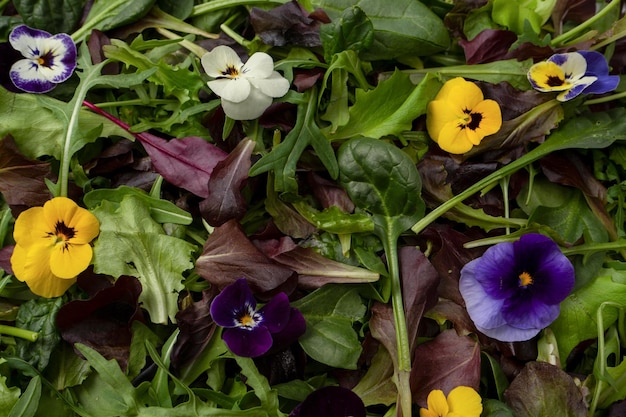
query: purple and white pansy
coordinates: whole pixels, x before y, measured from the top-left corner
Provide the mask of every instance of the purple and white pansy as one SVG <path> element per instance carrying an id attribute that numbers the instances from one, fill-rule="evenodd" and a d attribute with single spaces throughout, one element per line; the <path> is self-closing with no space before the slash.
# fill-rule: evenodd
<path id="1" fill-rule="evenodd" d="M 45 93 L 51 90 L 58 84 L 65 81 L 71 76 L 77 65 L 77 51 L 75 43 L 69 35 L 62 33 L 53 35 L 45 31 L 31 28 L 25 25 L 21 25 L 14 28 L 9 36 L 9 42 L 13 48 L 21 53 L 24 58 L 19 60 L 13 64 L 10 70 L 10 78 L 14 85 L 21 90 L 31 93 Z"/>
<path id="2" fill-rule="evenodd" d="M 222 337 L 227 346 L 234 354 L 244 357 L 257 357 L 266 353 L 272 348 L 285 348 L 298 339 L 306 331 L 306 323 L 300 311 L 290 306 L 289 299 L 285 293 L 279 293 L 266 304 L 258 309 L 256 300 L 245 278 L 240 278 L 223 289 L 215 298 L 211 304 L 210 309 L 211 316 L 217 325 L 224 328 Z"/>
<path id="3" fill-rule="evenodd" d="M 564 102 L 572 99 L 583 93 L 588 94 L 602 94 L 616 89 L 619 82 L 619 76 L 609 74 L 609 67 L 605 58 L 601 53 L 594 51 L 579 51 L 553 55 L 545 61 L 534 64 L 529 70 L 527 76 L 530 83 L 534 89 L 543 92 L 559 92 L 557 100 Z"/>
<path id="4" fill-rule="evenodd" d="M 560 313 L 560 304 L 572 291 L 575 279 L 574 267 L 555 242 L 543 235 L 533 233 L 522 236 L 518 241 L 500 243 L 488 248 L 482 256 L 466 264 L 461 271 L 459 288 L 470 317 L 480 332 L 494 339 L 506 342 L 524 341 L 532 338 L 554 321 Z"/>

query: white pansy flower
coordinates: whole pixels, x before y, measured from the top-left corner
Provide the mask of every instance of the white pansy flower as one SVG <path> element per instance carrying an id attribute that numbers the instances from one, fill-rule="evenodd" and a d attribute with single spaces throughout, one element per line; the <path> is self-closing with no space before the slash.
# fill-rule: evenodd
<path id="1" fill-rule="evenodd" d="M 221 98 L 223 110 L 228 117 L 237 120 L 249 120 L 259 118 L 271 104 L 273 99 L 284 96 L 290 88 L 290 82 L 274 70 L 273 59 L 268 54 L 261 52 L 254 53 L 245 64 L 241 60 L 235 51 L 230 47 L 221 45 L 202 56 L 201 62 L 206 74 L 215 79 L 208 82 L 208 86 Z"/>

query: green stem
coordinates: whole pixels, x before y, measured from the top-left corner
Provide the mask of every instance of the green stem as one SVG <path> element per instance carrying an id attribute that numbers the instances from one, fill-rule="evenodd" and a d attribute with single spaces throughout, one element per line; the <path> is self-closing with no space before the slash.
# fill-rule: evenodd
<path id="1" fill-rule="evenodd" d="M 620 4 L 620 0 L 612 0 L 608 5 L 591 18 L 570 30 L 556 37 L 551 41 L 551 45 L 555 47 L 558 46 L 562 46 L 568 40 L 575 37 L 595 24 L 598 20 L 602 19 L 605 15 Z"/>
<path id="2" fill-rule="evenodd" d="M 200 15 L 214 12 L 222 9 L 240 6 L 265 5 L 271 5 L 273 4 L 278 5 L 286 3 L 288 0 L 214 0 L 209 2 L 194 6 L 190 17 L 194 17 Z"/>
<path id="3" fill-rule="evenodd" d="M 207 53 L 207 50 L 196 44 L 166 29 L 162 28 L 156 28 L 157 32 L 163 36 L 169 39 L 180 39 L 179 44 L 183 47 L 191 52 L 199 58 L 200 58 Z"/>
<path id="4" fill-rule="evenodd" d="M 128 99 L 130 100 L 125 100 L 109 102 L 96 103 L 99 108 L 115 107 L 128 106 L 156 105 L 161 104 L 175 104 L 179 102 L 178 100 L 164 99 L 152 99 L 148 100 L 138 99 Z"/>
<path id="5" fill-rule="evenodd" d="M 11 326 L 5 325 L 0 325 L 0 334 L 16 337 L 30 341 L 34 342 L 39 338 L 39 333 L 32 331 Z"/>
<path id="6" fill-rule="evenodd" d="M 77 94 L 72 110 L 64 142 L 63 151 L 61 155 L 60 161 L 59 176 L 57 186 L 58 191 L 59 190 L 58 196 L 68 197 L 68 189 L 70 165 L 72 155 L 71 152 L 72 140 L 74 136 L 74 132 L 78 127 L 78 120 L 79 114 L 82 104 L 87 92 L 85 89 L 81 89 Z"/>
<path id="7" fill-rule="evenodd" d="M 594 99 L 586 100 L 583 104 L 584 106 L 604 103 L 623 98 L 626 98 L 626 91 L 615 94 L 609 95 L 607 96 Z"/>
<path id="8" fill-rule="evenodd" d="M 598 243 L 589 243 L 578 245 L 574 247 L 562 249 L 562 251 L 566 256 L 578 254 L 583 254 L 596 252 L 601 251 L 618 251 L 622 250 L 626 248 L 626 239 L 620 239 L 615 241 L 610 242 Z"/>

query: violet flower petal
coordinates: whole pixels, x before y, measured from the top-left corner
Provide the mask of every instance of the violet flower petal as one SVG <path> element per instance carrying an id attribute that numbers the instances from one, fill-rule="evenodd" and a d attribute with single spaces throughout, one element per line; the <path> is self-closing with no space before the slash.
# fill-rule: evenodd
<path id="1" fill-rule="evenodd" d="M 463 267 L 459 284 L 459 288 L 465 302 L 467 311 L 470 317 L 479 330 L 484 329 L 496 328 L 505 325 L 506 322 L 500 312 L 505 299 L 497 299 L 488 295 L 483 286 L 477 281 L 475 273 L 475 268 L 481 261 L 481 257 L 470 262 Z"/>
<path id="2" fill-rule="evenodd" d="M 498 299 L 508 298 L 514 294 L 518 287 L 517 280 L 505 279 L 508 277 L 516 276 L 520 273 L 515 270 L 515 248 L 512 242 L 504 242 L 490 247 L 478 260 L 473 266 L 475 279 L 480 283 L 486 293 L 491 297 Z"/>
<path id="3" fill-rule="evenodd" d="M 290 310 L 289 320 L 286 326 L 281 331 L 272 334 L 272 336 L 274 343 L 272 350 L 280 350 L 287 347 L 299 339 L 298 338 L 304 334 L 306 330 L 306 323 L 303 315 L 298 309 L 291 307 Z"/>
<path id="4" fill-rule="evenodd" d="M 558 317 L 560 310 L 560 304 L 555 304 L 549 305 L 542 302 L 534 297 L 531 296 L 527 297 L 510 299 L 504 302 L 501 312 L 503 317 L 507 323 L 513 327 L 526 330 L 531 329 L 541 329 L 548 326 Z"/>
<path id="5" fill-rule="evenodd" d="M 279 293 L 260 309 L 259 312 L 263 317 L 263 324 L 272 334 L 279 332 L 284 329 L 288 322 L 289 321 L 291 308 L 287 295 L 284 293 Z"/>
<path id="6" fill-rule="evenodd" d="M 586 75 L 591 75 L 599 78 L 583 91 L 586 93 L 600 94 L 615 90 L 620 82 L 620 77 L 616 75 L 609 75 L 609 67 L 604 55 L 596 51 L 578 51 L 584 57 L 587 62 L 587 68 Z"/>
<path id="7" fill-rule="evenodd" d="M 210 307 L 210 312 L 213 319 L 216 324 L 222 327 L 229 328 L 237 326 L 237 315 L 244 311 L 245 307 L 248 306 L 254 311 L 257 304 L 252 292 L 244 278 L 240 278 L 232 284 L 224 288 L 214 299 Z"/>
<path id="8" fill-rule="evenodd" d="M 290 413 L 289 417 L 317 417 L 321 416 L 328 417 L 366 417 L 366 412 L 364 404 L 360 397 L 350 390 L 346 388 L 335 386 L 323 387 L 309 394 L 304 401 L 300 404 Z"/>
<path id="9" fill-rule="evenodd" d="M 244 357 L 257 357 L 267 352 L 271 347 L 273 343 L 272 337 L 268 329 L 264 325 L 260 325 L 252 329 L 242 328 L 228 328 L 223 331 L 222 338 L 230 350 L 236 355 Z"/>

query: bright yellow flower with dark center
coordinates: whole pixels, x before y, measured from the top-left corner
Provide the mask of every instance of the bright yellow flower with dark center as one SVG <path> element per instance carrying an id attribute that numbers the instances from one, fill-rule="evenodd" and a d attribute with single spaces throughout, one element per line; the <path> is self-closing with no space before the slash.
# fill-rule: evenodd
<path id="1" fill-rule="evenodd" d="M 76 276 L 87 268 L 91 261 L 93 252 L 90 243 L 99 233 L 99 223 L 96 217 L 86 209 L 80 207 L 73 201 L 65 197 L 57 197 L 45 203 L 43 207 L 33 207 L 21 213 L 16 220 L 14 228 L 14 237 L 16 244 L 11 259 L 12 268 L 17 279 L 26 283 L 34 294 L 49 298 L 60 296 L 76 281 Z"/>
<path id="2" fill-rule="evenodd" d="M 479 417 L 483 410 L 481 397 L 473 388 L 465 386 L 458 386 L 449 393 L 447 399 L 442 390 L 434 390 L 430 392 L 427 399 L 428 409 L 420 408 L 420 417 Z"/>
<path id="3" fill-rule="evenodd" d="M 482 92 L 477 85 L 462 78 L 458 77 L 446 82 L 433 101 L 428 104 L 426 122 L 429 135 L 445 151 L 455 154 L 461 154 L 467 152 L 480 143 L 484 137 L 498 132 L 502 124 L 501 109 L 497 102 L 489 99 L 485 100 Z"/>

